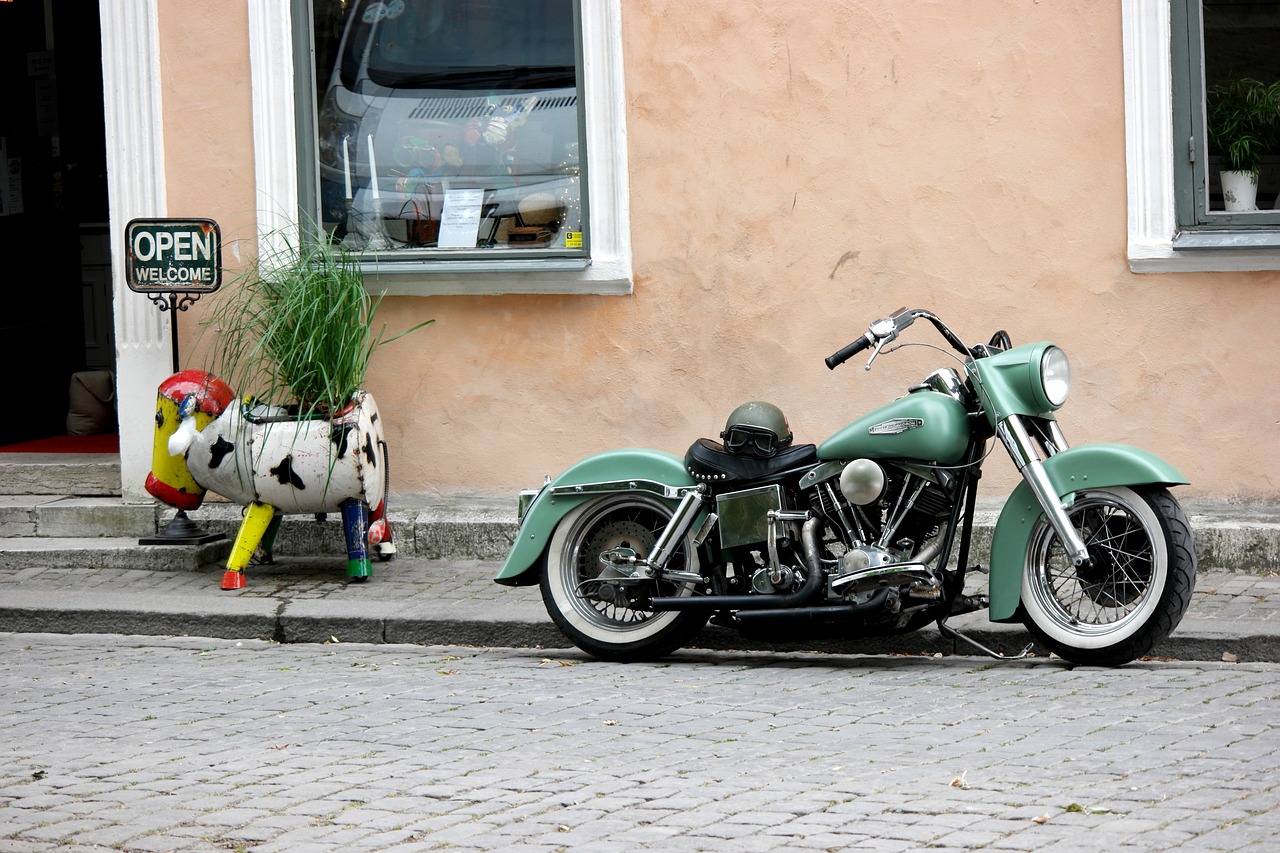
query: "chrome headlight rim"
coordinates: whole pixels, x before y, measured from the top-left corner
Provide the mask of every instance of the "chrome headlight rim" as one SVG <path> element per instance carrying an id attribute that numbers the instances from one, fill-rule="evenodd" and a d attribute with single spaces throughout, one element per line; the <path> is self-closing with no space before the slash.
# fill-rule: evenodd
<path id="1" fill-rule="evenodd" d="M 1050 410 L 1057 410 L 1064 405 L 1069 395 L 1071 382 L 1070 363 L 1064 351 L 1057 346 L 1049 345 L 1041 355 L 1039 366 L 1039 386 L 1040 394 Z"/>

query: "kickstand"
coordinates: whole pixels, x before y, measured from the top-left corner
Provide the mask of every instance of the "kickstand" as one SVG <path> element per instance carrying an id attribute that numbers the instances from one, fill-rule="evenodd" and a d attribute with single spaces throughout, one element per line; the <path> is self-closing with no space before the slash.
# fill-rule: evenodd
<path id="1" fill-rule="evenodd" d="M 943 636 L 953 640 L 960 640 L 988 656 L 998 660 L 1011 661 L 1023 659 L 1029 655 L 1035 643 L 1029 643 L 1017 655 L 1007 655 L 997 652 L 986 647 L 971 638 L 966 636 L 950 626 L 946 625 L 946 617 L 937 622 L 937 628 Z"/>

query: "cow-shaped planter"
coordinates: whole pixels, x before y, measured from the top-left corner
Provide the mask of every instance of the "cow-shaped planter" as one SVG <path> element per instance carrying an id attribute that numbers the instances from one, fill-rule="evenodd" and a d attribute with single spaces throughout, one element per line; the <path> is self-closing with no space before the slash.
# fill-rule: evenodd
<path id="1" fill-rule="evenodd" d="M 184 512 L 199 507 L 210 490 L 246 507 L 229 559 L 221 588 L 238 589 L 245 585 L 244 571 L 260 548 L 267 562 L 283 514 L 342 512 L 348 555 L 347 576 L 360 581 L 370 576 L 369 546 L 384 561 L 396 553 L 385 517 L 387 452 L 376 405 L 371 395 L 359 391 L 344 410 L 331 417 L 296 417 L 283 409 L 237 398 L 226 383 L 205 371 L 189 370 L 176 373 L 159 386 L 152 468 L 145 485 L 149 494 Z"/>

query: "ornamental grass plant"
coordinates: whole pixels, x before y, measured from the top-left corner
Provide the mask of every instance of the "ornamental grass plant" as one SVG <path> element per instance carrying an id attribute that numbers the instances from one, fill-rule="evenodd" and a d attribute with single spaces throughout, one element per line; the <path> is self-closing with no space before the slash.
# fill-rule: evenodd
<path id="1" fill-rule="evenodd" d="M 242 397 L 261 403 L 286 407 L 299 418 L 330 417 L 342 411 L 364 384 L 370 358 L 378 348 L 435 321 L 427 320 L 388 338 L 385 323 L 375 329 L 375 318 L 383 297 L 368 294 L 357 256 L 323 233 L 313 242 L 297 242 L 274 235 L 260 241 L 260 253 L 229 287 L 216 294 L 216 302 L 202 325 L 214 333 L 209 370 L 223 378 Z"/>

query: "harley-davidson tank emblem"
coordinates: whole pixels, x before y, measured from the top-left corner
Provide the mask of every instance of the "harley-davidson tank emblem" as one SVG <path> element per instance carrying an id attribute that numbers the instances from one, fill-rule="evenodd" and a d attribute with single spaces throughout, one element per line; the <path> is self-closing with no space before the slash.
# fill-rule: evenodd
<path id="1" fill-rule="evenodd" d="M 872 426 L 868 430 L 868 434 L 875 435 L 894 435 L 922 427 L 924 423 L 923 419 L 917 418 L 894 418 Z"/>

